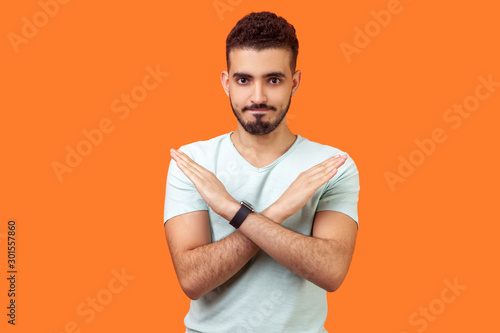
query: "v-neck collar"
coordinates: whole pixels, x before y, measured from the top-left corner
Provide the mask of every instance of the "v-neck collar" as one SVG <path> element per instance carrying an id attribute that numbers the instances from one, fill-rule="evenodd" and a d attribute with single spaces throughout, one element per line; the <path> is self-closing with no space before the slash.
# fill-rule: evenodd
<path id="1" fill-rule="evenodd" d="M 233 130 L 226 135 L 226 140 L 228 141 L 228 145 L 230 146 L 234 153 L 241 162 L 245 165 L 252 170 L 256 172 L 263 172 L 273 167 L 279 163 L 288 156 L 290 155 L 295 148 L 303 139 L 298 133 L 296 139 L 290 148 L 283 154 L 275 160 L 270 164 L 266 166 L 259 168 L 255 167 L 244 158 L 239 152 L 234 145 L 230 137 L 233 132 Z"/>

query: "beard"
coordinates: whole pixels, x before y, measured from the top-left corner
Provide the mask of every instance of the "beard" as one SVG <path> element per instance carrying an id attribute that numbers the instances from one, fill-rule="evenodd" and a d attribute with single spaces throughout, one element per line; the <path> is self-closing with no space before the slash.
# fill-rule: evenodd
<path id="1" fill-rule="evenodd" d="M 244 129 L 247 133 L 254 135 L 265 135 L 270 133 L 275 130 L 282 121 L 286 115 L 290 106 L 292 93 L 286 106 L 282 109 L 278 111 L 276 107 L 270 105 L 264 104 L 254 104 L 249 106 L 243 107 L 241 111 L 236 111 L 235 106 L 234 108 L 230 95 L 229 97 L 232 110 L 237 119 L 239 123 Z M 275 121 L 265 121 L 261 119 L 267 114 L 254 114 L 255 120 L 246 122 L 242 119 L 241 113 L 249 109 L 258 109 L 273 110 L 273 112 L 278 112 Z"/>

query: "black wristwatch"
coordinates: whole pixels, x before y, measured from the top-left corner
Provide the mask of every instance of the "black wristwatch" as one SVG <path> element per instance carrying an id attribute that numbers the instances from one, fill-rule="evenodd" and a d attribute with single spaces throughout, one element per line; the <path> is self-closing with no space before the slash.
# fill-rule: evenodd
<path id="1" fill-rule="evenodd" d="M 230 223 L 234 228 L 238 229 L 249 214 L 255 211 L 251 204 L 248 203 L 244 201 L 240 201 L 241 206 L 237 213 L 235 215 L 231 220 Z"/>

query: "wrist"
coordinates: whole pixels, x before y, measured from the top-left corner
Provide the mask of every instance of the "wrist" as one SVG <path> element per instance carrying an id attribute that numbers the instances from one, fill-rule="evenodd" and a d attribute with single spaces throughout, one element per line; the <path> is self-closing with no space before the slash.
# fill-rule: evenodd
<path id="1" fill-rule="evenodd" d="M 278 200 L 270 206 L 264 211 L 260 214 L 262 215 L 274 222 L 280 224 L 288 217 L 284 215 L 284 211 L 281 207 Z"/>
<path id="2" fill-rule="evenodd" d="M 230 199 L 224 206 L 224 210 L 218 215 L 220 215 L 225 219 L 229 221 L 234 217 L 240 208 L 241 207 L 240 203 L 233 199 Z"/>

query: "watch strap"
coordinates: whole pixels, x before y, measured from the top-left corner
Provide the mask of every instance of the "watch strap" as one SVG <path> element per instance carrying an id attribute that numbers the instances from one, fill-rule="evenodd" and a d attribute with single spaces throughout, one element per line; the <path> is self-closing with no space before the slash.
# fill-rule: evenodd
<path id="1" fill-rule="evenodd" d="M 246 218 L 250 213 L 254 212 L 254 210 L 252 206 L 244 201 L 240 201 L 241 206 L 237 213 L 235 215 L 231 220 L 230 223 L 234 228 L 238 229 Z"/>

